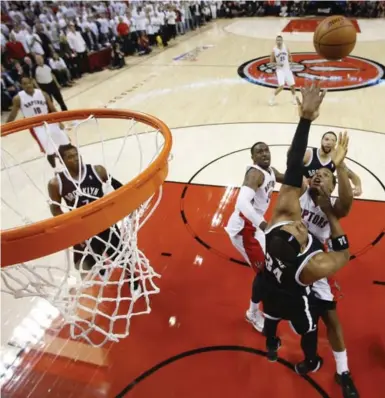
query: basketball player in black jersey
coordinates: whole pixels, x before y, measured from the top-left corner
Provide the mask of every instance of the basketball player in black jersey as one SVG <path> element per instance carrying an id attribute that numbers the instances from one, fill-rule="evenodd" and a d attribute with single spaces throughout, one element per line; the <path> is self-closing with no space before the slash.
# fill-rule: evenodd
<path id="1" fill-rule="evenodd" d="M 322 244 L 310 234 L 301 219 L 301 209 L 299 200 L 301 193 L 303 160 L 308 141 L 308 136 L 311 123 L 319 114 L 319 108 L 326 92 L 321 92 L 319 86 L 314 83 L 309 87 L 301 88 L 302 98 L 302 104 L 298 99 L 300 119 L 287 160 L 287 168 L 282 186 L 280 190 L 271 220 L 266 230 L 266 262 L 264 272 L 264 289 L 263 298 L 264 310 L 266 318 L 264 330 L 269 361 L 277 361 L 277 352 L 281 344 L 280 340 L 277 336 L 277 328 L 281 319 L 286 319 L 290 321 L 295 331 L 301 335 L 301 346 L 305 356 L 304 360 L 295 366 L 296 372 L 303 375 L 309 372 L 316 372 L 322 365 L 322 360 L 317 353 L 317 326 L 319 315 L 319 308 L 312 303 L 312 292 L 310 286 L 316 281 L 333 274 L 345 265 L 349 259 L 349 247 L 347 238 L 327 198 L 321 206 L 329 221 L 332 235 L 333 252 L 324 253 Z"/>
<path id="2" fill-rule="evenodd" d="M 323 168 L 328 168 L 334 173 L 336 169 L 334 162 L 333 163 L 334 152 L 337 142 L 337 135 L 332 131 L 328 131 L 322 136 L 320 148 L 307 148 L 303 161 L 304 165 L 303 171 L 305 178 L 312 178 L 318 169 Z M 360 177 L 357 175 L 345 165 L 348 176 L 354 187 L 353 192 L 354 196 L 360 196 L 362 193 L 362 186 Z"/>
<path id="3" fill-rule="evenodd" d="M 63 214 L 61 207 L 61 201 L 64 200 L 69 209 L 78 208 L 94 201 L 104 196 L 103 185 L 108 182 L 115 189 L 121 188 L 122 184 L 114 178 L 109 177 L 105 168 L 99 164 L 95 166 L 83 163 L 76 147 L 70 144 L 66 145 L 60 146 L 58 152 L 66 168 L 65 170 L 57 174 L 49 181 L 48 188 L 49 196 L 51 200 L 50 209 L 53 216 L 57 216 Z M 112 260 L 119 252 L 121 242 L 119 230 L 117 226 L 113 226 L 108 229 L 100 233 L 96 236 L 84 242 L 74 246 L 74 263 L 77 270 L 78 268 L 83 278 L 85 271 L 89 271 L 96 263 L 98 259 L 103 264 L 103 258 L 107 257 L 108 260 Z"/>

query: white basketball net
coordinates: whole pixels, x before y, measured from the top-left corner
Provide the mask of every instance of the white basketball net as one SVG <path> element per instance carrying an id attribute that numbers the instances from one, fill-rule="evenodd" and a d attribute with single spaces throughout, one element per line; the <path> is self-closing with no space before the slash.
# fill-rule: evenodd
<path id="1" fill-rule="evenodd" d="M 113 226 L 103 239 L 99 235 L 85 241 L 81 247 L 77 246 L 44 258 L 7 267 L 1 269 L 1 291 L 11 294 L 16 298 L 39 296 L 50 302 L 57 310 L 58 317 L 52 320 L 51 328 L 61 329 L 64 325 L 68 325 L 71 338 L 77 339 L 81 338 L 94 346 L 101 346 L 108 341 L 116 341 L 129 335 L 131 319 L 133 316 L 151 313 L 150 295 L 160 293 L 155 281 L 160 275 L 154 271 L 145 255 L 138 247 L 138 232 L 153 213 L 160 201 L 162 190 L 158 195 L 151 198 L 132 213 Z M 124 136 L 119 138 L 116 155 L 111 155 L 112 144 L 105 138 L 106 130 L 99 125 L 103 122 L 91 116 L 86 120 L 74 123 L 71 134 L 85 163 L 92 163 L 84 159 L 83 152 L 87 152 L 85 147 L 80 147 L 80 135 L 79 130 L 85 127 L 99 133 L 98 141 L 101 151 L 97 164 L 103 164 L 111 176 L 125 183 L 149 165 L 158 155 L 164 143 L 163 135 L 158 131 L 143 134 L 144 130 L 150 130 L 151 128 L 134 120 L 124 121 L 130 124 Z M 49 179 L 53 177 L 53 173 L 45 159 L 35 160 L 40 163 L 40 169 L 45 169 L 46 178 L 36 178 L 32 164 L 24 164 L 3 145 L 2 152 L 2 177 L 7 181 L 2 193 L 2 215 L 6 211 L 8 221 L 26 224 L 37 221 L 33 211 L 27 211 L 28 203 L 34 203 L 44 197 L 45 203 L 44 216 L 50 217 L 48 207 L 50 203 L 46 187 Z M 21 184 L 28 184 L 34 195 L 33 200 L 29 191 L 27 199 L 24 190 L 20 190 Z M 96 239 L 100 242 L 104 252 L 95 253 L 93 249 Z M 75 252 L 80 259 L 78 271 L 75 269 L 73 260 Z M 72 211 L 63 201 L 60 205 L 63 211 Z M 112 189 L 108 181 L 105 188 L 106 195 Z M 94 265 L 90 270 L 86 265 L 91 258 Z M 79 183 L 73 179 L 75 185 L 84 198 L 84 192 L 80 192 Z M 46 132 L 50 135 L 50 126 L 45 124 Z M 133 157 L 139 164 L 133 167 Z M 89 157 L 95 156 L 91 147 Z"/>

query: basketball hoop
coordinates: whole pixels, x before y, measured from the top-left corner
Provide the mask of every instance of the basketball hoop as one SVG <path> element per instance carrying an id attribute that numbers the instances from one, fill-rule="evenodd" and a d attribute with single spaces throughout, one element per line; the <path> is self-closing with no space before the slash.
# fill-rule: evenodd
<path id="1" fill-rule="evenodd" d="M 150 115 L 132 111 L 108 109 L 104 108 L 60 112 L 28 118 L 5 124 L 1 128 L 1 136 L 5 137 L 27 129 L 44 125 L 49 136 L 49 126 L 53 123 L 75 121 L 73 131 L 77 147 L 82 151 L 86 148 L 80 145 L 79 130 L 91 124 L 91 132 L 98 131 L 103 157 L 108 158 L 109 139 L 99 126 L 105 119 L 124 120 L 131 124 L 124 137 L 118 138 L 124 142 L 117 146 L 118 155 L 114 167 L 121 161 L 121 170 L 132 168 L 133 145 L 126 145 L 127 140 L 138 143 L 139 170 L 125 185 L 84 206 L 77 208 L 68 208 L 68 212 L 51 218 L 44 209 L 47 219 L 31 221 L 31 215 L 23 215 L 23 206 L 16 207 L 18 191 L 13 185 L 18 172 L 25 180 L 19 184 L 32 184 L 40 194 L 46 194 L 46 186 L 32 177 L 22 162 L 17 160 L 17 156 L 2 148 L 2 174 L 6 173 L 11 188 L 5 190 L 6 197 L 2 197 L 3 207 L 8 206 L 11 212 L 17 216 L 23 225 L 14 225 L 1 232 L 2 261 L 1 265 L 2 291 L 12 294 L 15 298 L 33 296 L 43 297 L 58 309 L 64 323 L 70 326 L 71 338 L 83 338 L 93 345 L 99 346 L 108 341 L 116 341 L 128 335 L 131 316 L 150 312 L 149 295 L 160 292 L 152 279 L 160 277 L 152 268 L 144 254 L 138 247 L 137 236 L 139 230 L 153 213 L 161 198 L 161 186 L 168 174 L 168 162 L 172 144 L 172 137 L 169 128 L 160 120 Z M 89 243 L 100 233 L 108 229 L 118 236 L 119 244 L 111 258 L 106 255 L 96 256 Z M 71 261 L 71 256 L 80 242 L 84 242 L 85 248 L 81 253 L 82 259 L 77 273 Z M 145 157 L 142 141 L 152 138 L 155 154 L 147 155 L 148 164 L 142 165 Z M 90 269 L 84 270 L 81 266 L 86 255 L 93 256 L 95 265 Z M 31 197 L 23 197 L 22 203 L 27 204 L 35 200 Z M 93 332 L 101 334 L 103 338 L 95 342 Z M 125 321 L 124 325 L 115 328 L 117 321 Z M 109 166 L 105 165 L 110 174 L 115 175 Z M 66 254 L 58 261 L 58 253 Z M 55 177 L 50 169 L 50 178 Z M 57 259 L 52 263 L 46 259 Z M 126 163 L 121 157 L 129 159 Z M 53 202 L 45 198 L 48 204 Z M 109 240 L 102 243 L 109 245 Z M 160 193 L 155 200 L 158 189 Z"/>

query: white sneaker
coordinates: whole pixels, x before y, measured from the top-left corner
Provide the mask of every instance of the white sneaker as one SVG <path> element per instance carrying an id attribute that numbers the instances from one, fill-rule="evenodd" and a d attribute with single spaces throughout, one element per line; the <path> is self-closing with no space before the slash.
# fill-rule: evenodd
<path id="1" fill-rule="evenodd" d="M 273 96 L 269 101 L 269 105 L 272 106 L 276 105 L 275 104 L 275 99 Z"/>
<path id="2" fill-rule="evenodd" d="M 262 311 L 258 311 L 254 312 L 250 310 L 247 310 L 245 316 L 246 321 L 250 323 L 258 332 L 262 333 L 264 326 L 264 318 L 261 312 Z"/>

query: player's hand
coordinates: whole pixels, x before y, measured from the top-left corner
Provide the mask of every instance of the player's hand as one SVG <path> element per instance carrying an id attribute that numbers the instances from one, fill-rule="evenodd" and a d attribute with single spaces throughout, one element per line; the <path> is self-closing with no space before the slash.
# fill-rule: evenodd
<path id="1" fill-rule="evenodd" d="M 314 82 L 309 86 L 303 87 L 300 89 L 302 96 L 302 102 L 297 96 L 296 98 L 298 106 L 299 117 L 307 119 L 313 121 L 319 116 L 319 109 L 322 102 L 326 94 L 326 90 L 321 90 L 319 84 Z"/>
<path id="2" fill-rule="evenodd" d="M 354 197 L 358 197 L 362 195 L 363 191 L 362 192 L 362 187 L 360 186 L 355 186 L 353 189 L 353 195 Z"/>
<path id="3" fill-rule="evenodd" d="M 348 150 L 349 138 L 346 131 L 343 132 L 345 133 L 339 133 L 338 143 L 336 148 L 332 151 L 331 156 L 331 158 L 337 168 L 338 167 L 342 164 L 346 156 Z"/>
<path id="4" fill-rule="evenodd" d="M 61 122 L 59 122 L 59 128 L 63 130 L 65 129 L 65 125 Z"/>

